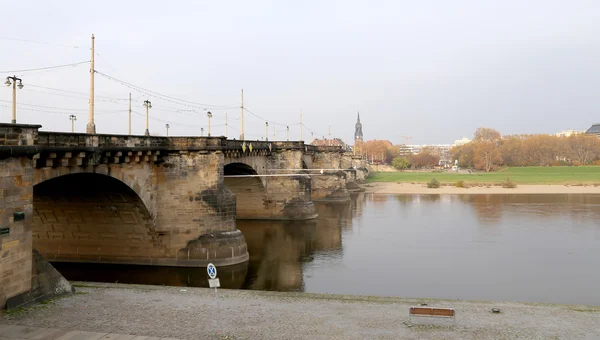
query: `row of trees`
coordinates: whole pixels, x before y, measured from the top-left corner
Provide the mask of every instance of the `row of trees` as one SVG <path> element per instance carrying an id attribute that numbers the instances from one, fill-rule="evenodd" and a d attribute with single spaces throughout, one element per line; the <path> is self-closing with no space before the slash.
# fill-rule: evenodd
<path id="1" fill-rule="evenodd" d="M 469 143 L 450 149 L 450 161 L 458 160 L 458 166 L 465 168 L 473 168 L 485 171 L 490 171 L 499 166 L 532 166 L 539 165 L 544 166 L 566 164 L 585 164 L 600 163 L 600 137 L 583 134 L 575 134 L 568 137 L 541 134 L 533 135 L 517 135 L 501 136 L 500 132 L 489 128 L 478 128 L 475 133 L 473 140 Z M 366 156 L 370 159 L 392 165 L 398 169 L 431 167 L 437 165 L 441 157 L 438 149 L 423 147 L 418 154 L 403 153 L 403 148 L 398 145 L 392 145 L 389 141 L 375 140 L 355 143 L 355 152 Z"/>
<path id="2" fill-rule="evenodd" d="M 566 164 L 590 164 L 600 158 L 600 138 L 583 134 L 575 134 L 568 137 L 561 137 L 550 135 L 511 135 L 502 137 L 498 131 L 487 128 L 480 128 L 476 132 L 472 142 L 451 149 L 451 156 L 453 160 L 458 160 L 459 166 L 463 167 L 489 171 L 499 166 L 534 166 L 539 165 L 544 166 Z"/>
<path id="3" fill-rule="evenodd" d="M 399 158 L 407 165 L 401 169 L 410 168 L 410 167 L 415 168 L 430 167 L 438 165 L 441 156 L 438 151 L 432 148 L 425 148 L 421 149 L 419 154 L 413 154 L 403 153 L 400 145 L 392 145 L 389 141 L 377 140 L 371 140 L 373 141 L 362 142 L 358 141 L 355 145 L 355 151 L 359 154 L 366 155 L 369 160 L 371 159 L 388 164 Z"/>

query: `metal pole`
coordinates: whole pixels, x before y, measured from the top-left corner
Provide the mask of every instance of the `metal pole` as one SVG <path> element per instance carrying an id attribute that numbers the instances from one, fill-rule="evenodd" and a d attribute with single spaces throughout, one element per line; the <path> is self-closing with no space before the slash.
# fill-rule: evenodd
<path id="1" fill-rule="evenodd" d="M 265 142 L 266 141 L 268 141 L 268 127 L 269 125 L 267 121 L 265 124 L 266 128 Z"/>
<path id="2" fill-rule="evenodd" d="M 89 134 L 96 134 L 96 129 L 94 121 L 94 84 L 95 64 L 94 60 L 95 50 L 95 38 L 92 33 L 91 42 L 91 53 L 90 76 L 90 87 L 89 110 L 89 117 L 87 126 L 86 131 Z"/>
<path id="3" fill-rule="evenodd" d="M 244 140 L 244 91 L 242 88 L 241 95 L 241 125 L 240 136 L 240 140 Z"/>
<path id="4" fill-rule="evenodd" d="M 286 138 L 288 142 L 289 140 L 289 126 L 286 126 Z"/>
<path id="5" fill-rule="evenodd" d="M 131 93 L 129 93 L 129 108 L 128 125 L 128 134 L 131 135 L 131 119 L 132 109 L 131 104 L 132 100 L 131 97 Z"/>
<path id="6" fill-rule="evenodd" d="M 13 83 L 12 104 L 12 117 L 11 122 L 12 124 L 16 124 L 16 82 L 16 77 L 15 75 L 13 79 Z"/>
<path id="7" fill-rule="evenodd" d="M 212 116 L 211 112 L 208 112 L 208 135 L 210 138 L 211 134 L 211 118 Z"/>
<path id="8" fill-rule="evenodd" d="M 225 135 L 227 138 L 228 134 L 228 116 L 226 111 L 225 114 L 225 122 L 226 120 L 225 127 Z"/>
<path id="9" fill-rule="evenodd" d="M 170 125 L 168 124 L 165 125 L 166 129 L 166 135 L 168 138 L 169 135 L 169 131 L 168 133 Z"/>
<path id="10" fill-rule="evenodd" d="M 149 134 L 149 108 L 150 107 L 146 106 L 146 124 L 145 135 L 148 136 Z"/>
<path id="11" fill-rule="evenodd" d="M 150 135 L 149 130 L 149 108 L 152 108 L 151 103 L 149 100 L 145 100 L 144 103 L 144 105 L 146 109 L 146 126 L 145 135 L 148 136 Z"/>
<path id="12" fill-rule="evenodd" d="M 302 128 L 303 128 L 302 112 L 302 108 L 300 111 L 300 141 L 304 140 L 303 139 L 303 135 L 302 137 L 303 133 L 301 132 L 303 132 Z"/>

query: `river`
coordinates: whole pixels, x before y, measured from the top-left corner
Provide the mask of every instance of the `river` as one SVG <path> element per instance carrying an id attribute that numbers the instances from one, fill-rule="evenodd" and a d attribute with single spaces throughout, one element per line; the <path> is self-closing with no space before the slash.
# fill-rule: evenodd
<path id="1" fill-rule="evenodd" d="M 319 219 L 301 222 L 241 221 L 236 222 L 247 241 L 251 261 L 241 265 L 219 268 L 219 276 L 225 288 L 427 298 L 585 304 L 600 305 L 600 195 L 391 195 L 357 194 L 347 203 L 317 203 Z M 185 286 L 207 286 L 205 269 L 85 264 L 54 263 L 69 280 L 134 283 Z"/>

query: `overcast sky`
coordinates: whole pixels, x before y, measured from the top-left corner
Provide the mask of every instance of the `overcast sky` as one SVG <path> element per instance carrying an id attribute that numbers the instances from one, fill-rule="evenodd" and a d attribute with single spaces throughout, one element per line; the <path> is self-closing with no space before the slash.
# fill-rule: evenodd
<path id="1" fill-rule="evenodd" d="M 127 95 L 133 92 L 133 133 L 144 133 L 143 100 L 152 100 L 150 131 L 164 136 L 166 120 L 171 123 L 170 135 L 199 135 L 201 125 L 207 131 L 206 107 L 213 113 L 212 135 L 225 134 L 224 113 L 229 112 L 229 136 L 239 138 L 240 92 L 244 87 L 246 107 L 252 112 L 269 120 L 279 139 L 285 139 L 285 124 L 290 126 L 291 139 L 298 139 L 301 108 L 305 125 L 319 136 L 326 135 L 330 125 L 333 136 L 352 141 L 357 112 L 360 111 L 365 139 L 388 139 L 395 143 L 403 142 L 402 135 L 411 136 L 410 144 L 447 143 L 471 135 L 477 127 L 494 127 L 504 134 L 529 133 L 554 133 L 566 129 L 586 129 L 600 118 L 600 2 L 575 0 L 431 1 L 106 1 L 37 1 L 0 1 L 3 25 L 0 41 L 0 76 L 7 77 L 9 71 L 67 64 L 90 60 L 90 34 L 96 35 L 96 70 L 145 89 L 203 105 L 185 106 L 140 93 L 96 74 L 96 123 L 98 133 L 127 133 Z M 89 64 L 35 72 L 17 72 L 26 87 L 18 92 L 18 102 L 46 107 L 19 106 L 17 122 L 42 124 L 44 130 L 70 131 L 69 114 L 77 114 L 76 131 L 84 131 L 88 112 Z M 265 136 L 265 121 L 246 112 L 246 137 L 256 139 Z M 11 88 L 0 88 L 0 120 L 10 122 Z M 57 44 L 34 44 L 5 38 L 23 39 Z M 310 131 L 304 128 L 304 139 L 310 141 Z"/>

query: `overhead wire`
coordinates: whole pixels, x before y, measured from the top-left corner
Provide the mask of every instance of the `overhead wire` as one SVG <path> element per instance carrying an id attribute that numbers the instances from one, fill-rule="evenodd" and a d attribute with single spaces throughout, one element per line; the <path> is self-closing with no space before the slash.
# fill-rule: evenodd
<path id="1" fill-rule="evenodd" d="M 102 72 L 95 70 L 95 73 L 99 74 L 104 77 L 110 80 L 132 89 L 136 91 L 144 93 L 150 96 L 154 97 L 183 106 L 199 108 L 201 109 L 216 108 L 231 109 L 239 107 L 237 106 L 231 106 L 207 104 L 189 101 L 158 93 L 132 84 L 116 78 Z"/>
<path id="2" fill-rule="evenodd" d="M 60 65 L 52 66 L 37 68 L 30 69 L 12 70 L 0 71 L 0 73 L 18 73 L 36 71 L 54 69 L 67 67 L 80 65 L 81 64 L 88 63 L 91 61 L 87 60 L 89 61 L 84 61 L 75 63 Z"/>
<path id="3" fill-rule="evenodd" d="M 80 92 L 61 89 L 49 87 L 42 86 L 34 84 L 27 83 L 25 88 L 30 87 L 32 87 L 50 90 L 61 92 L 77 94 L 83 95 L 88 97 L 89 100 L 89 93 Z M 95 95 L 95 98 L 104 98 L 118 100 L 128 100 L 128 98 L 124 98 L 116 97 L 101 95 Z"/>
<path id="4" fill-rule="evenodd" d="M 56 110 L 73 111 L 88 111 L 88 109 L 78 109 L 66 108 L 54 107 L 38 105 L 31 104 L 19 102 L 18 105 L 21 106 L 28 106 L 42 108 L 52 109 Z M 103 109 L 101 110 L 94 110 L 99 112 L 106 111 L 128 111 L 126 110 L 113 110 Z M 12 103 L 12 101 L 0 100 L 0 102 L 11 103 Z"/>
<path id="5" fill-rule="evenodd" d="M 50 45 L 78 49 L 81 47 L 74 45 L 69 45 L 56 43 L 39 41 L 25 39 L 6 37 L 0 36 L 0 39 L 7 40 L 8 40 L 31 43 L 40 44 Z"/>
<path id="6" fill-rule="evenodd" d="M 73 114 L 73 112 L 53 111 L 28 108 L 19 107 L 18 110 L 21 111 L 21 110 L 46 113 L 57 114 Z M 98 114 L 102 115 L 107 114 L 111 114 L 123 112 L 128 110 L 109 110 L 105 112 L 99 112 Z M 9 108 L 12 106 L 1 104 L 0 105 L 0 106 Z M 80 113 L 84 114 L 81 112 L 74 112 L 76 113 Z"/>

